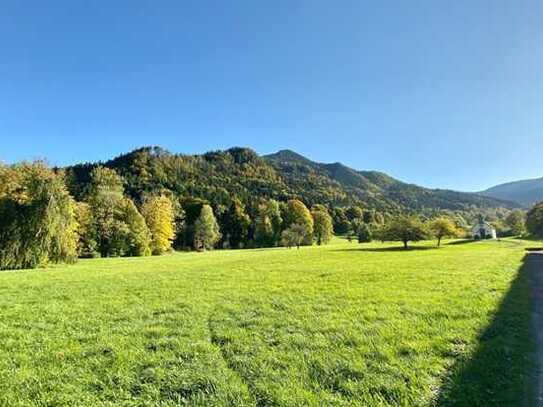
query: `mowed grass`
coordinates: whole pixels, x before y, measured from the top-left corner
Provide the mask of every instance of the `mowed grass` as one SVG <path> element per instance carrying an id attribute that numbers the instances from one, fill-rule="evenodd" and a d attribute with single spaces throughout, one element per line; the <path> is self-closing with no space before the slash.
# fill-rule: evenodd
<path id="1" fill-rule="evenodd" d="M 429 242 L 405 253 L 392 243 L 357 244 L 338 240 L 324 247 L 179 253 L 161 257 L 83 260 L 75 265 L 30 271 L 0 273 L 0 406 L 202 405 L 209 406 L 317 406 L 520 405 L 527 399 L 533 368 L 533 345 L 530 328 L 530 302 L 528 280 L 522 269 L 525 242 L 515 240 L 446 245 L 434 250 Z"/>

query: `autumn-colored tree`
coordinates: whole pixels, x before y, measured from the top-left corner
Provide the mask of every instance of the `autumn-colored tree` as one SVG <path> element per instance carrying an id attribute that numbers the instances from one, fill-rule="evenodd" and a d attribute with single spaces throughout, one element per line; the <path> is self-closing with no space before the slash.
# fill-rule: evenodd
<path id="1" fill-rule="evenodd" d="M 283 219 L 283 226 L 286 230 L 292 225 L 299 224 L 304 226 L 304 236 L 302 244 L 307 245 L 311 245 L 313 241 L 314 223 L 310 212 L 303 202 L 296 199 L 288 200 Z"/>
<path id="2" fill-rule="evenodd" d="M 446 237 L 454 237 L 458 235 L 458 231 L 455 225 L 454 221 L 446 217 L 442 216 L 431 221 L 429 225 L 429 229 L 432 234 L 437 238 L 437 246 L 439 247 L 441 244 L 441 240 Z"/>
<path id="3" fill-rule="evenodd" d="M 142 206 L 141 211 L 150 232 L 151 238 L 150 247 L 153 255 L 160 255 L 165 253 L 171 249 L 173 240 L 175 236 L 175 224 L 174 207 L 171 199 L 164 195 L 160 195 L 146 199 Z"/>
<path id="4" fill-rule="evenodd" d="M 312 209 L 311 214 L 313 219 L 314 229 L 314 237 L 318 245 L 327 244 L 331 239 L 333 235 L 333 228 L 332 219 L 325 207 L 321 207 L 317 206 Z"/>

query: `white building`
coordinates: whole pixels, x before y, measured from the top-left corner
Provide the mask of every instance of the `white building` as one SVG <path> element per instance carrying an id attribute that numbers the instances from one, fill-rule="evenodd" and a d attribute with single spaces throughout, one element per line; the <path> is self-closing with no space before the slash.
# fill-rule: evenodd
<path id="1" fill-rule="evenodd" d="M 488 239 L 496 239 L 496 231 L 494 227 L 487 222 L 481 219 L 477 225 L 472 228 L 472 235 L 473 239 L 477 240 Z"/>

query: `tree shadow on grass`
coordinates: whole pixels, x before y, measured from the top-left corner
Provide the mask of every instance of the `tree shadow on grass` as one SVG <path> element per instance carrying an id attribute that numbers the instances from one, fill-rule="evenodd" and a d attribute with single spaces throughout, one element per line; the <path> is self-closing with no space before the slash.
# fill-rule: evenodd
<path id="1" fill-rule="evenodd" d="M 460 245 L 465 244 L 472 243 L 476 242 L 476 240 L 470 239 L 464 239 L 462 240 L 457 240 L 450 242 L 446 243 L 446 245 Z"/>
<path id="2" fill-rule="evenodd" d="M 387 247 L 377 248 L 373 247 L 369 248 L 365 247 L 359 247 L 343 249 L 337 249 L 332 251 L 353 251 L 374 252 L 406 252 L 417 251 L 434 250 L 439 248 L 435 246 L 410 246 L 406 249 L 402 246 L 394 246 L 392 247 Z"/>
<path id="3" fill-rule="evenodd" d="M 476 350 L 471 358 L 459 358 L 445 379 L 436 403 L 437 406 L 513 406 L 532 405 L 535 367 L 535 343 L 531 321 L 531 311 L 530 280 L 535 268 L 539 268 L 536 257 L 543 258 L 542 254 L 527 254 L 524 259 L 523 263 L 491 322 L 479 336 Z"/>

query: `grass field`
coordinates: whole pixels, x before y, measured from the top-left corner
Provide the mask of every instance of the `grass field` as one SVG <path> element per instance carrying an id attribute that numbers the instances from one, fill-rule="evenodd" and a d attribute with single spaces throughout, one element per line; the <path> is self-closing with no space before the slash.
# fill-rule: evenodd
<path id="1" fill-rule="evenodd" d="M 531 340 L 529 288 L 522 267 L 524 242 L 515 240 L 444 245 L 441 249 L 432 249 L 429 242 L 405 253 L 391 243 L 361 245 L 338 240 L 326 247 L 181 253 L 161 257 L 84 260 L 75 265 L 32 271 L 0 273 L 0 405 L 76 406 L 129 405 L 283 406 L 322 405 L 406 406 L 443 405 L 523 405 L 530 385 L 534 345 Z"/>

